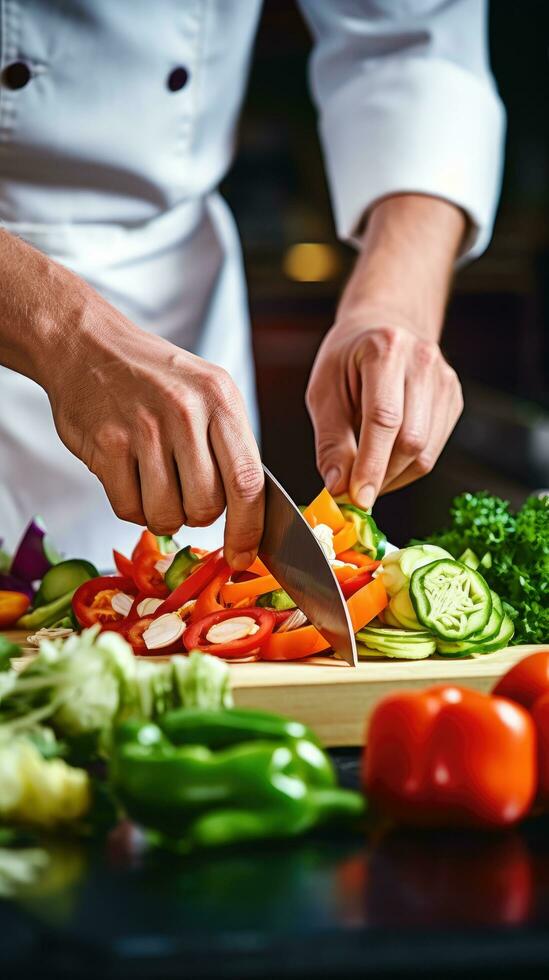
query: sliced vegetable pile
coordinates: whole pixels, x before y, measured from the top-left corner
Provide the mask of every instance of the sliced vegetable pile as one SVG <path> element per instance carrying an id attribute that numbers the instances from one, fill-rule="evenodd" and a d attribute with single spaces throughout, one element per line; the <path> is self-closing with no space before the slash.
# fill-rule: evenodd
<path id="1" fill-rule="evenodd" d="M 549 495 L 529 498 L 517 512 L 512 511 L 508 502 L 484 492 L 473 494 L 465 493 L 454 500 L 450 513 L 451 523 L 448 528 L 432 535 L 427 540 L 480 569 L 492 589 L 498 593 L 515 625 L 515 643 L 543 643 L 549 641 Z"/>
<path id="2" fill-rule="evenodd" d="M 198 650 L 232 661 L 300 659 L 329 649 L 329 644 L 307 620 L 258 558 L 245 573 L 232 573 L 220 550 L 209 553 L 187 546 L 180 549 L 171 538 L 159 538 L 145 529 L 129 558 L 114 550 L 113 555 L 118 575 L 100 575 L 90 563 L 75 558 L 48 565 L 39 583 L 34 581 L 33 608 L 26 612 L 30 600 L 23 596 L 21 606 L 14 606 L 15 592 L 8 593 L 11 613 L 1 624 L 37 631 L 30 641 L 38 642 L 41 636 L 55 631 L 85 628 L 98 623 L 100 629 L 119 632 L 138 655 L 151 656 Z M 370 514 L 343 501 L 338 504 L 325 489 L 304 511 L 304 518 L 311 526 L 340 583 L 357 631 L 383 610 L 388 600 L 382 582 L 373 577 L 387 541 Z"/>
<path id="3" fill-rule="evenodd" d="M 468 526 L 467 547 L 458 560 L 440 544 L 419 543 L 395 552 L 369 513 L 324 490 L 301 512 L 313 531 L 340 584 L 364 656 L 421 659 L 434 655 L 463 657 L 498 651 L 512 641 L 515 625 L 521 632 L 543 636 L 548 588 L 546 529 L 547 507 L 543 501 L 531 501 L 516 519 L 511 516 L 506 505 L 485 495 L 463 497 L 464 504 L 456 512 L 456 521 Z M 180 549 L 173 539 L 143 531 L 130 558 L 113 551 L 117 574 L 100 576 L 92 564 L 82 559 L 54 560 L 38 522 L 31 523 L 8 572 L 17 583 L 42 570 L 42 578 L 27 581 L 28 594 L 0 590 L 0 623 L 36 631 L 34 643 L 46 632 L 94 626 L 121 633 L 138 656 L 167 655 L 197 649 L 234 662 L 246 660 L 294 661 L 329 650 L 328 644 L 258 558 L 245 572 L 232 573 L 220 549 L 209 553 L 187 546 Z M 513 534 L 515 555 L 519 555 L 527 537 L 536 537 L 538 579 L 546 571 L 539 593 L 544 612 L 534 625 L 532 599 L 526 624 L 493 586 L 491 575 L 492 552 L 484 551 L 480 559 L 470 545 L 479 543 L 479 526 L 484 526 L 492 550 Z M 446 535 L 455 550 L 457 530 Z M 530 588 L 521 575 L 524 591 Z"/>
<path id="4" fill-rule="evenodd" d="M 161 662 L 137 659 L 120 633 L 102 632 L 97 625 L 65 640 L 41 640 L 38 656 L 21 672 L 5 666 L 0 673 L 0 841 L 10 827 L 89 834 L 91 828 L 106 831 L 122 817 L 131 817 L 149 832 L 152 841 L 185 852 L 193 848 L 225 845 L 251 839 L 294 836 L 330 819 L 360 817 L 366 808 L 362 795 L 338 788 L 334 769 L 312 732 L 301 723 L 267 713 L 232 708 L 228 666 L 221 659 L 198 653 Z"/>
<path id="5" fill-rule="evenodd" d="M 464 562 L 458 562 L 439 546 L 428 544 L 419 544 L 387 554 L 376 572 L 389 597 L 389 603 L 376 620 L 356 633 L 361 646 L 360 656 L 386 656 L 390 658 L 423 659 L 437 653 L 442 656 L 461 657 L 486 654 L 506 647 L 513 636 L 514 626 L 498 595 L 490 589 L 480 572 Z"/>

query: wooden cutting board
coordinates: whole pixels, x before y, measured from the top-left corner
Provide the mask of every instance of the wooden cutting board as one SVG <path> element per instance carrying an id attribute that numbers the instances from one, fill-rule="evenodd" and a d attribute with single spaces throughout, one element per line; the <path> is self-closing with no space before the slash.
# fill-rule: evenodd
<path id="1" fill-rule="evenodd" d="M 309 725 L 326 746 L 354 746 L 364 744 L 367 720 L 377 702 L 390 691 L 423 687 L 439 682 L 463 684 L 481 691 L 489 691 L 499 677 L 511 666 L 529 654 L 549 647 L 540 645 L 526 645 L 513 647 L 474 659 L 431 658 L 419 661 L 402 661 L 380 658 L 361 662 L 356 669 L 329 658 L 318 657 L 305 661 L 289 663 L 249 663 L 231 665 L 232 685 L 235 703 L 239 706 L 263 709 L 293 717 Z M 13 632 L 4 634 L 25 646 L 26 634 Z M 30 654 L 33 648 L 25 648 Z"/>

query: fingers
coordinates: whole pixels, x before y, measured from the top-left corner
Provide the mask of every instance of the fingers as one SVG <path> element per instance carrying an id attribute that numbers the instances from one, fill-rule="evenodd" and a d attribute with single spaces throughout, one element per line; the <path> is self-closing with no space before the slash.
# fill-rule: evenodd
<path id="1" fill-rule="evenodd" d="M 316 459 L 317 467 L 328 490 L 335 495 L 346 492 L 349 485 L 350 474 L 357 450 L 357 446 L 353 424 L 353 413 L 346 390 L 345 377 L 339 379 L 331 361 L 323 365 L 320 359 L 313 371 L 306 395 L 306 403 L 314 430 Z"/>
<path id="2" fill-rule="evenodd" d="M 227 507 L 224 548 L 226 559 L 235 570 L 245 570 L 256 557 L 263 529 L 264 509 L 264 477 L 257 445 L 247 419 L 244 406 L 238 390 L 226 374 L 216 392 L 216 402 L 210 418 L 209 435 L 224 489 Z"/>
<path id="3" fill-rule="evenodd" d="M 187 525 L 193 527 L 203 527 L 212 524 L 225 510 L 226 503 L 223 485 L 208 434 L 208 417 L 202 405 L 198 405 L 184 428 L 183 439 L 181 431 L 175 442 L 177 447 L 176 454 L 179 476 L 183 494 L 183 501 Z"/>
<path id="4" fill-rule="evenodd" d="M 405 359 L 397 333 L 384 328 L 367 333 L 360 351 L 359 367 L 361 378 L 361 396 L 362 418 L 357 454 L 352 468 L 349 486 L 351 497 L 361 507 L 368 508 L 372 506 L 382 485 L 397 436 L 402 423 L 404 409 Z"/>
<path id="5" fill-rule="evenodd" d="M 142 408 L 136 411 L 135 425 L 139 450 L 139 473 L 142 501 L 147 527 L 155 534 L 174 534 L 185 521 L 185 517 L 179 479 L 174 459 L 171 450 L 171 442 L 167 444 L 159 420 Z"/>
<path id="6" fill-rule="evenodd" d="M 439 397 L 439 368 L 440 354 L 437 344 L 416 343 L 410 356 L 405 382 L 403 419 L 383 481 L 381 490 L 391 483 L 412 464 L 414 460 L 421 456 L 427 447 L 436 412 L 444 409 L 444 404 Z"/>
<path id="7" fill-rule="evenodd" d="M 141 493 L 138 462 L 131 450 L 130 437 L 120 428 L 110 425 L 104 427 L 94 435 L 95 449 L 90 460 L 89 468 L 99 479 L 103 485 L 113 511 L 119 519 L 141 525 L 146 525 Z"/>
<path id="8" fill-rule="evenodd" d="M 463 408 L 463 401 L 460 384 L 454 371 L 445 364 L 439 382 L 433 393 L 432 427 L 425 445 L 413 461 L 397 476 L 383 487 L 383 493 L 390 492 L 407 485 L 431 472 L 459 418 Z"/>

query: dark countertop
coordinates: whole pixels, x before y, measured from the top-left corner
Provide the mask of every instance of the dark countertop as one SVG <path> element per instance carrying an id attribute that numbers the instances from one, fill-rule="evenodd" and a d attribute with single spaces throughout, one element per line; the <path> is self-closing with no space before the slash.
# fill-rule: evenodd
<path id="1" fill-rule="evenodd" d="M 83 978 L 239 978 L 408 977 L 421 972 L 423 977 L 458 976 L 547 976 L 549 961 L 549 819 L 531 820 L 519 830 L 501 834 L 402 831 L 376 841 L 359 834 L 322 833 L 299 841 L 271 843 L 181 859 L 158 853 L 131 854 L 128 829 L 116 833 L 105 847 L 66 843 L 54 851 L 48 873 L 28 897 L 0 903 L 0 977 Z M 356 786 L 359 754 L 351 749 L 334 752 L 343 784 Z"/>

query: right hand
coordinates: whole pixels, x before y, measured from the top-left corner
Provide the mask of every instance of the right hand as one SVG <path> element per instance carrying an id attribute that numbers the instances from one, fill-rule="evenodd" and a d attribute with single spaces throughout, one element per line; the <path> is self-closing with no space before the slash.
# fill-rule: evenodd
<path id="1" fill-rule="evenodd" d="M 200 526 L 210 525 L 227 508 L 225 556 L 234 569 L 246 569 L 256 555 L 263 528 L 263 475 L 259 453 L 240 394 L 228 372 L 136 327 L 96 293 L 79 283 L 76 293 L 82 299 L 73 306 L 70 336 L 67 329 L 57 352 L 50 353 L 42 383 L 48 393 L 58 434 L 69 450 L 83 461 L 102 483 L 116 516 L 124 520 L 147 526 L 156 534 L 173 534 L 181 525 Z"/>

